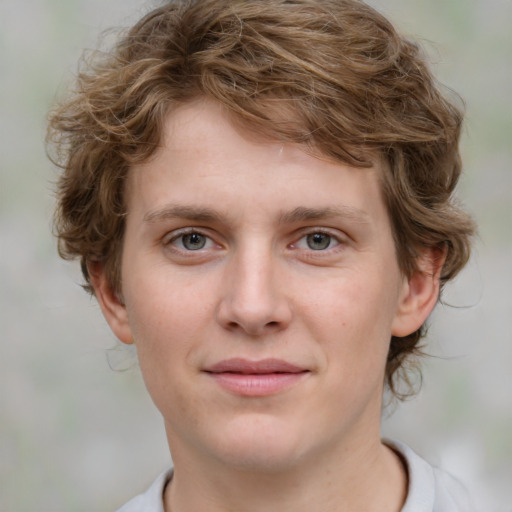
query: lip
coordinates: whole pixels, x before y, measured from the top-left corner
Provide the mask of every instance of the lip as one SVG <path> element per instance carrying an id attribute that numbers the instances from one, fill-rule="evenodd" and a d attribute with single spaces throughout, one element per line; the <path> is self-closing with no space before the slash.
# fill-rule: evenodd
<path id="1" fill-rule="evenodd" d="M 303 379 L 311 371 L 279 359 L 265 359 L 257 361 L 252 361 L 240 358 L 224 360 L 206 368 L 204 372 L 224 389 L 238 395 L 258 397 L 273 395 L 284 391 Z"/>

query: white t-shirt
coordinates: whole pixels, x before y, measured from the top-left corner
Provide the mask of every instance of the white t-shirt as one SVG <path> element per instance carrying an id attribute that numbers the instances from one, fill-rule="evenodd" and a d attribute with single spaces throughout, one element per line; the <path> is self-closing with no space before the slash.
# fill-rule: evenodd
<path id="1" fill-rule="evenodd" d="M 447 473 L 430 465 L 405 444 L 399 442 L 386 440 L 385 443 L 398 453 L 403 459 L 407 466 L 409 480 L 408 495 L 401 512 L 473 512 L 466 489 L 457 480 Z M 163 492 L 166 485 L 172 477 L 172 468 L 158 477 L 145 493 L 137 496 L 120 508 L 117 512 L 164 512 L 163 499 Z"/>
<path id="2" fill-rule="evenodd" d="M 401 512 L 473 512 L 473 508 L 467 491 L 463 485 L 451 475 L 438 468 L 432 466 L 405 444 L 395 441 L 385 440 L 384 442 L 398 453 L 406 463 L 409 481 L 407 498 Z"/>

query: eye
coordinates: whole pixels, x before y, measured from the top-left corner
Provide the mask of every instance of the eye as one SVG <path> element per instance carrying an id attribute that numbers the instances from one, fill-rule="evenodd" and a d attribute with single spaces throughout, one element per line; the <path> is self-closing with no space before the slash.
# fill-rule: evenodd
<path id="1" fill-rule="evenodd" d="M 331 236 L 325 233 L 317 232 L 319 233 L 313 233 L 306 236 L 306 242 L 308 247 L 313 250 L 322 250 L 327 249 L 330 245 L 332 240 Z"/>
<path id="2" fill-rule="evenodd" d="M 204 248 L 207 242 L 207 237 L 199 233 L 192 233 L 181 236 L 181 242 L 184 248 L 188 250 L 199 250 Z"/>
<path id="3" fill-rule="evenodd" d="M 204 249 L 210 248 L 214 245 L 213 241 L 207 236 L 199 232 L 195 231 L 185 233 L 177 234 L 167 242 L 167 245 L 173 245 L 176 249 L 184 251 L 198 251 Z"/>
<path id="4" fill-rule="evenodd" d="M 302 249 L 307 249 L 315 251 L 322 251 L 333 248 L 339 245 L 340 243 L 338 239 L 328 233 L 320 231 L 310 233 L 304 236 L 295 244 L 297 248 Z"/>

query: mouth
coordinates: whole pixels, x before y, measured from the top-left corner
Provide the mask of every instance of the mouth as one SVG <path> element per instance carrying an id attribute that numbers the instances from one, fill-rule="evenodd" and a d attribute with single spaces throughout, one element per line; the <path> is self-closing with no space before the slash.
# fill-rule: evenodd
<path id="1" fill-rule="evenodd" d="M 220 386 L 224 389 L 232 393 L 243 396 L 259 397 L 277 394 L 284 391 L 297 383 L 310 373 L 309 370 L 279 359 L 266 359 L 255 361 L 237 358 L 220 361 L 203 371 Z"/>

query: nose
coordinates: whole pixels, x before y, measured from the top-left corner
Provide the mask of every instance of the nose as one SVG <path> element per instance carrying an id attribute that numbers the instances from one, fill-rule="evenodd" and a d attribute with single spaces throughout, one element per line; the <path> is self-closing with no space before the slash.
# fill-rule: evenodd
<path id="1" fill-rule="evenodd" d="M 231 260 L 227 266 L 222 287 L 222 293 L 217 312 L 217 320 L 226 330 L 243 332 L 248 335 L 255 337 L 273 333 L 283 330 L 290 324 L 292 317 L 292 307 L 283 287 L 284 277 L 275 256 L 270 251 L 258 250 L 240 250 Z"/>

